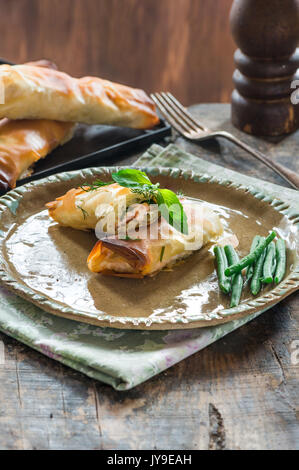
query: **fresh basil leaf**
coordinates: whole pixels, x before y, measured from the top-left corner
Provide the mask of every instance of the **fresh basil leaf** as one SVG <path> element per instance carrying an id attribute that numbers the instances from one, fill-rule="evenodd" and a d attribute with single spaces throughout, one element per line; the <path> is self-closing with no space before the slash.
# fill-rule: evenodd
<path id="1" fill-rule="evenodd" d="M 151 181 L 145 173 L 139 170 L 131 169 L 125 169 L 112 174 L 112 179 L 117 183 L 122 186 L 130 188 L 140 187 L 140 185 L 152 185 Z"/>
<path id="2" fill-rule="evenodd" d="M 186 214 L 183 207 L 176 194 L 170 190 L 166 189 L 158 189 L 157 196 L 157 201 L 161 214 L 169 223 L 172 226 L 177 230 L 184 234 L 188 235 L 188 223 Z"/>
<path id="3" fill-rule="evenodd" d="M 181 205 L 181 204 L 176 194 L 172 191 L 168 189 L 159 189 L 158 194 L 159 194 L 158 199 L 159 199 L 158 204 L 161 199 L 162 203 L 169 207 L 173 205 Z"/>

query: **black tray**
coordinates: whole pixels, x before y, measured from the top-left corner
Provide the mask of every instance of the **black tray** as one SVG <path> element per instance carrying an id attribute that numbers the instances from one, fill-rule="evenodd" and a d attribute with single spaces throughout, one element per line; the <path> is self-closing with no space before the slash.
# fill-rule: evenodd
<path id="1" fill-rule="evenodd" d="M 94 166 L 99 166 L 104 163 L 109 165 L 115 163 L 122 156 L 141 150 L 152 143 L 160 141 L 171 134 L 171 128 L 165 121 L 161 120 L 161 123 L 153 129 L 142 131 L 133 129 L 98 125 L 89 126 L 84 124 L 78 124 L 73 137 L 70 141 L 54 150 L 44 159 L 39 160 L 34 166 L 34 173 L 29 177 L 18 181 L 17 186 L 60 172 L 86 168 Z M 0 59 L 0 65 L 5 63 L 12 64 L 8 60 Z"/>

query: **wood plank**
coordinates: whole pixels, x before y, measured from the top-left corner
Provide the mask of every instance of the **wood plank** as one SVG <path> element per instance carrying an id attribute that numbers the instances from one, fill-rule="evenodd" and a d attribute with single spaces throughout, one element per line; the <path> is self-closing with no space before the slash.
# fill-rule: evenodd
<path id="1" fill-rule="evenodd" d="M 0 449 L 53 449 L 66 448 L 71 449 L 98 448 L 100 443 L 98 422 L 96 413 L 94 387 L 92 381 L 35 352 L 11 339 L 1 335 L 0 338 L 5 344 L 6 361 L 4 366 L 0 366 Z"/>
<path id="2" fill-rule="evenodd" d="M 98 75 L 116 81 L 143 88 L 149 91 L 170 90 L 187 104 L 194 102 L 229 101 L 232 89 L 233 57 L 234 45 L 231 37 L 229 25 L 229 12 L 232 0 L 162 0 L 124 0 L 62 0 L 0 0 L 0 8 L 3 13 L 0 17 L 1 39 L 1 56 L 16 62 L 22 62 L 43 57 L 51 58 L 64 70 L 76 76 L 89 75 Z"/>
<path id="3" fill-rule="evenodd" d="M 296 416 L 298 401 L 295 384 L 298 377 L 298 366 L 290 365 L 289 347 L 292 339 L 297 335 L 295 319 L 290 317 L 288 304 L 284 303 L 258 319 L 208 348 L 174 367 L 132 392 L 106 394 L 102 387 L 98 387 L 102 413 L 101 418 L 106 448 L 130 448 L 185 449 L 262 449 L 278 449 L 295 448 L 298 443 L 298 430 Z M 295 305 L 295 297 L 290 300 L 291 307 Z M 108 441 L 106 435 L 108 429 Z"/>

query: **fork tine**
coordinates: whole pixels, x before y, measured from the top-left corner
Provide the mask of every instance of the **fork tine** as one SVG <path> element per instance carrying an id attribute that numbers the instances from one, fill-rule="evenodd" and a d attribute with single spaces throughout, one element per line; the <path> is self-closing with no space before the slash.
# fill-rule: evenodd
<path id="1" fill-rule="evenodd" d="M 159 93 L 154 93 L 156 94 L 151 94 L 151 97 L 157 106 L 161 113 L 165 118 L 171 125 L 176 131 L 184 135 L 184 134 L 190 130 L 185 126 L 183 127 L 180 122 L 179 123 L 176 119 L 177 116 L 173 113 L 168 111 L 168 110 L 163 99 L 162 98 Z"/>
<path id="2" fill-rule="evenodd" d="M 194 119 L 187 109 L 169 92 L 165 93 L 162 93 L 167 96 L 169 100 L 171 100 L 174 105 L 175 105 L 176 109 L 180 111 L 181 113 L 182 114 L 198 128 L 201 130 L 208 132 L 210 130 L 204 126 L 200 121 Z"/>
<path id="3" fill-rule="evenodd" d="M 174 104 L 168 96 L 168 93 L 162 92 L 160 94 L 164 100 L 176 115 L 176 116 L 184 121 L 184 122 L 188 127 L 189 131 L 197 132 L 197 133 L 201 131 L 201 129 L 196 123 L 195 125 L 193 121 L 186 111 L 187 110 L 183 111 L 175 104 Z"/>
<path id="4" fill-rule="evenodd" d="M 168 118 L 168 120 L 170 116 L 176 124 L 180 126 L 180 127 L 184 129 L 184 132 L 190 132 L 190 127 L 182 120 L 180 118 L 177 114 L 167 102 L 161 93 L 155 93 L 155 96 L 159 104 L 159 105 L 163 107 L 165 113 L 167 113 Z"/>
<path id="5" fill-rule="evenodd" d="M 184 135 L 186 131 L 181 127 L 179 125 L 170 115 L 156 97 L 152 94 L 151 97 L 164 118 L 168 121 L 173 128 L 179 133 Z"/>
<path id="6" fill-rule="evenodd" d="M 176 114 L 178 118 L 182 119 L 184 122 L 188 127 L 189 131 L 197 132 L 197 133 L 202 131 L 201 127 L 196 123 L 182 106 L 180 107 L 170 99 L 170 98 L 166 92 L 161 92 L 161 95 L 164 100 L 167 104 L 172 110 L 174 114 Z"/>

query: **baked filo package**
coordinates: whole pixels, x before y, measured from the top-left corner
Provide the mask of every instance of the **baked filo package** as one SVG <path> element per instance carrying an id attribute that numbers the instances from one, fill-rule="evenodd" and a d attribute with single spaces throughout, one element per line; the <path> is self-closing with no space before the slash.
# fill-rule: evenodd
<path id="1" fill-rule="evenodd" d="M 6 191 L 15 187 L 17 180 L 30 175 L 32 169 L 32 165 L 47 155 L 58 146 L 63 144 L 72 138 L 75 126 L 75 124 L 70 122 L 53 121 L 46 119 L 37 120 L 25 119 L 12 120 L 4 118 L 0 120 L 0 191 Z M 45 60 L 29 63 L 27 66 L 42 70 L 49 69 L 56 70 L 56 65 L 49 61 Z"/>
<path id="2" fill-rule="evenodd" d="M 152 102 L 145 92 L 92 77 L 80 79 L 72 78 L 66 74 L 57 70 L 56 65 L 46 59 L 15 66 L 5 65 L 0 65 L 0 84 L 1 88 L 0 121 L 0 192 L 4 192 L 15 187 L 18 180 L 30 176 L 34 163 L 45 157 L 57 147 L 72 139 L 77 121 L 89 124 L 96 124 L 125 126 L 138 129 L 150 128 L 160 122 Z"/>
<path id="3" fill-rule="evenodd" d="M 174 193 L 168 189 L 162 189 L 157 185 L 152 185 L 146 174 L 134 169 L 126 169 L 112 175 L 115 181 L 108 184 L 97 181 L 93 185 L 70 189 L 66 194 L 47 204 L 50 217 L 63 226 L 78 230 L 95 230 L 98 241 L 88 257 L 87 261 L 88 267 L 92 272 L 121 277 L 141 278 L 154 275 L 163 269 L 169 268 L 223 234 L 223 227 L 219 216 L 199 200 L 193 200 Z"/>
<path id="4" fill-rule="evenodd" d="M 0 118 L 19 119 L 48 119 L 69 122 L 79 122 L 89 124 L 102 124 L 144 129 L 151 128 L 158 124 L 159 119 L 156 113 L 154 103 L 144 91 L 95 77 L 74 78 L 65 73 L 52 68 L 40 67 L 33 64 L 25 64 L 21 65 L 0 65 L 0 81 L 5 102 L 0 105 Z"/>

